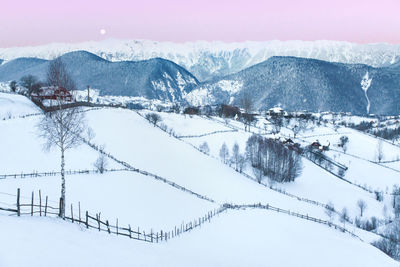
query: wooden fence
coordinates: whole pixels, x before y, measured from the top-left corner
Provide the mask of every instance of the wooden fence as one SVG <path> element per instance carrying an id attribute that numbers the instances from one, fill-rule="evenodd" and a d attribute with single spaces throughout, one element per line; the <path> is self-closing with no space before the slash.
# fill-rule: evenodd
<path id="1" fill-rule="evenodd" d="M 87 210 L 83 212 L 81 209 L 80 202 L 78 202 L 78 211 L 74 210 L 72 203 L 70 206 L 70 215 L 63 218 L 64 220 L 80 224 L 87 228 L 93 229 L 110 234 L 119 235 L 146 242 L 155 243 L 163 242 L 199 227 L 206 223 L 210 223 L 212 218 L 220 214 L 225 211 L 231 210 L 248 209 L 262 209 L 269 210 L 321 224 L 329 226 L 329 227 L 351 235 L 362 241 L 360 237 L 343 227 L 331 222 L 277 207 L 272 206 L 268 204 L 264 205 L 260 203 L 256 204 L 246 204 L 242 205 L 232 204 L 224 204 L 217 209 L 209 212 L 203 216 L 197 218 L 190 222 L 184 222 L 180 225 L 166 231 L 161 230 L 156 232 L 140 230 L 140 227 L 134 228 L 129 224 L 123 227 L 117 218 L 114 225 L 110 220 L 100 218 L 102 213 L 90 214 Z M 0 207 L 0 210 L 13 213 L 18 216 L 42 216 L 46 217 L 51 216 L 63 217 L 60 213 L 61 199 L 58 207 L 52 206 L 47 196 L 43 199 L 39 189 L 39 195 L 35 198 L 33 191 L 30 203 L 22 203 L 21 200 L 20 188 L 17 191 L 15 208 L 6 208 Z"/>
<path id="2" fill-rule="evenodd" d="M 33 178 L 51 176 L 55 176 L 61 174 L 61 172 L 52 171 L 46 172 L 36 172 L 38 171 L 30 173 L 8 174 L 0 174 L 0 179 L 15 178 Z M 66 175 L 85 174 L 100 173 L 100 171 L 95 169 L 91 170 L 66 170 L 65 173 Z M 123 169 L 105 169 L 104 172 L 110 172 L 125 171 L 129 171 L 129 169 L 125 168 L 121 168 Z"/>
<path id="3" fill-rule="evenodd" d="M 197 135 L 192 135 L 178 136 L 174 136 L 177 138 L 197 138 L 211 135 L 221 133 L 233 132 L 237 132 L 239 130 L 233 129 L 235 130 L 223 130 L 215 131 L 203 134 Z"/>
<path id="4" fill-rule="evenodd" d="M 313 205 L 325 208 L 325 209 L 330 208 L 326 204 L 313 200 L 298 196 L 287 192 L 282 189 L 272 187 L 267 185 L 263 183 L 259 183 L 259 184 L 279 193 L 283 194 L 287 196 L 298 200 L 299 201 L 305 202 Z M 200 149 L 196 146 L 182 139 L 177 136 L 173 135 L 176 139 L 192 147 L 202 153 L 206 155 L 216 159 L 219 160 L 219 159 L 211 155 L 206 153 Z M 246 173 L 242 172 L 240 172 L 243 176 L 257 183 L 256 179 Z M 218 122 L 222 124 L 223 123 L 215 119 L 206 117 L 210 120 Z M 138 112 L 136 112 L 137 114 L 145 119 L 143 115 Z M 333 212 L 339 215 L 338 211 L 333 210 Z M 161 128 L 156 125 L 160 130 L 165 131 L 165 130 Z M 235 129 L 236 132 L 240 129 Z M 230 165 L 226 163 L 229 167 L 231 167 Z M 350 222 L 349 220 L 346 221 Z"/>
<path id="5" fill-rule="evenodd" d="M 214 203 L 216 202 L 212 199 L 206 196 L 197 193 L 165 178 L 149 172 L 142 170 L 139 169 L 132 166 L 126 162 L 118 159 L 109 153 L 105 152 L 104 149 L 94 144 L 82 137 L 81 136 L 82 141 L 100 153 L 104 155 L 125 167 L 126 168 L 130 171 L 139 173 L 143 175 L 149 176 L 165 183 L 175 188 L 180 190 L 191 194 L 199 198 L 210 202 Z"/>
<path id="6" fill-rule="evenodd" d="M 113 223 L 109 220 L 101 218 L 101 213 L 91 214 L 87 211 L 81 210 L 80 202 L 78 202 L 78 210 L 75 209 L 71 203 L 70 207 L 66 207 L 66 214 L 69 210 L 69 215 L 65 215 L 64 220 L 80 224 L 87 228 L 95 229 L 102 232 L 128 237 L 132 239 L 153 243 L 167 241 L 184 233 L 192 230 L 208 222 L 211 222 L 211 219 L 229 208 L 225 206 L 222 206 L 209 212 L 203 216 L 197 218 L 189 222 L 184 222 L 180 225 L 173 228 L 167 231 L 161 230 L 156 232 L 141 230 L 140 227 L 134 228 L 129 224 L 125 226 L 122 225 L 117 218 Z M 8 204 L 0 201 L 2 205 L 7 204 L 7 207 L 0 207 L 0 211 L 10 212 L 18 216 L 44 216 L 42 217 L 54 216 L 62 218 L 60 211 L 61 203 L 61 198 L 58 206 L 53 206 L 58 202 L 50 201 L 47 196 L 43 198 L 40 190 L 36 198 L 33 191 L 29 203 L 24 203 L 20 200 L 22 199 L 19 187 L 16 196 L 16 204 Z M 13 196 L 15 195 L 7 194 Z"/>
<path id="7" fill-rule="evenodd" d="M 229 204 L 225 204 L 228 208 L 233 209 L 245 209 L 249 208 L 258 209 L 263 209 L 275 211 L 279 213 L 283 213 L 288 215 L 307 220 L 321 224 L 323 224 L 340 231 L 346 233 L 350 234 L 352 236 L 357 238 L 362 241 L 363 241 L 360 237 L 352 232 L 351 232 L 344 227 L 338 225 L 329 221 L 323 220 L 313 217 L 295 212 L 289 210 L 283 209 L 269 205 L 270 204 L 264 205 L 260 203 L 256 204 L 236 205 Z"/>

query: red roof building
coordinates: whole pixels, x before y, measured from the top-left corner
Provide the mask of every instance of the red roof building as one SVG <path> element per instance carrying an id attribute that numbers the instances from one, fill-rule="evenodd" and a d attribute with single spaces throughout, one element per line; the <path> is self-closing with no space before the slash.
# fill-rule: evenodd
<path id="1" fill-rule="evenodd" d="M 44 87 L 40 88 L 37 92 L 33 93 L 32 92 L 32 97 L 38 100 L 46 100 L 44 99 L 51 100 L 55 100 L 72 101 L 73 99 L 72 95 L 69 91 L 62 87 L 58 87 L 53 86 L 49 87 Z"/>

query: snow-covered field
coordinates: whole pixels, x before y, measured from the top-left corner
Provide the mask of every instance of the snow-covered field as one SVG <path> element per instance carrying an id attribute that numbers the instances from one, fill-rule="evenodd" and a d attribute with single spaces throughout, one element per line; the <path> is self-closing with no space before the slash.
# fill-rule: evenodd
<path id="1" fill-rule="evenodd" d="M 69 175 L 66 180 L 67 188 L 66 194 L 67 206 L 67 215 L 70 215 L 70 204 L 73 204 L 75 217 L 78 212 L 78 202 L 80 202 L 83 217 L 86 210 L 93 214 L 101 212 L 101 216 L 114 224 L 118 217 L 120 225 L 138 227 L 149 232 L 152 228 L 155 232 L 161 230 L 169 230 L 185 221 L 187 222 L 204 215 L 208 212 L 218 207 L 218 205 L 200 199 L 148 177 L 134 172 L 123 171 L 121 172 L 111 172 L 100 174 Z M 38 177 L 40 178 L 10 179 L 1 180 L 0 202 L 16 203 L 16 197 L 3 194 L 16 194 L 16 188 L 21 188 L 22 203 L 30 203 L 32 191 L 38 201 L 38 191 L 41 190 L 42 196 L 48 195 L 52 205 L 57 207 L 59 198 L 60 182 L 60 177 Z"/>
<path id="2" fill-rule="evenodd" d="M 56 219 L 0 216 L 0 236 L 7 241 L 0 251 L 0 266 L 41 266 L 97 266 L 201 266 L 257 266 L 314 267 L 361 266 L 366 267 L 385 266 L 398 266 L 398 262 L 394 261 L 377 249 L 368 244 L 324 226 L 273 212 L 261 210 L 243 210 L 239 211 L 229 211 L 215 218 L 212 222 L 182 236 L 160 244 L 149 244 L 102 233 Z M 68 251 L 68 256 L 59 261 L 60 251 Z"/>
<path id="3" fill-rule="evenodd" d="M 152 125 L 135 111 L 118 108 L 103 108 L 85 111 L 87 125 L 95 132 L 91 143 L 104 146 L 106 152 L 131 166 L 157 175 L 215 201 L 210 202 L 148 176 L 130 171 L 67 175 L 66 184 L 67 216 L 72 203 L 76 215 L 78 202 L 83 210 L 92 214 L 100 212 L 102 217 L 113 223 L 118 217 L 120 225 L 129 225 L 149 231 L 167 230 L 201 216 L 225 203 L 240 204 L 262 203 L 343 225 L 337 213 L 330 218 L 324 207 L 280 193 L 256 182 L 222 163 L 219 157 L 219 149 L 225 142 L 231 152 L 234 144 L 238 143 L 241 153 L 245 152 L 246 142 L 252 133 L 243 131 L 243 124 L 237 121 L 159 112 L 163 123 L 178 136 L 201 136 L 177 138 Z M 327 226 L 295 217 L 266 210 L 227 210 L 202 226 L 162 244 L 151 244 L 97 232 L 55 218 L 11 217 L 5 212 L 0 212 L 0 236 L 7 242 L 0 246 L 0 266 L 139 266 L 389 266 L 399 266 L 396 262 L 369 244 L 380 236 L 345 223 L 345 227 L 359 236 L 363 241 Z M 0 163 L 0 174 L 59 171 L 59 152 L 55 149 L 48 152 L 42 150 L 44 141 L 40 136 L 36 126 L 43 114 L 20 119 L 19 115 L 41 112 L 24 97 L 0 93 L 0 98 L 14 104 L 0 105 L 0 115 L 12 105 L 11 113 L 15 118 L 0 121 Z M 331 142 L 330 150 L 325 154 L 349 167 L 345 179 L 376 189 L 390 192 L 393 185 L 400 183 L 400 173 L 389 168 L 399 169 L 398 162 L 374 164 L 378 139 L 344 127 L 335 130 L 328 124 L 299 133 L 295 141 L 305 145 L 317 140 Z M 375 195 L 342 180 L 303 157 L 303 172 L 293 183 L 272 185 L 296 196 L 324 204 L 332 203 L 337 211 L 347 208 L 351 220 L 360 215 L 357 200 L 365 200 L 367 207 L 362 218 L 367 219 L 373 216 L 382 222 L 393 215 L 391 195 L 385 194 L 383 201 L 377 201 Z M 43 196 L 49 196 L 50 204 L 57 207 L 60 189 L 60 177 L 14 178 L 0 179 L 0 207 L 15 207 L 17 188 L 21 188 L 22 203 L 29 203 L 33 190 L 37 199 L 38 189 Z M 99 153 L 89 146 L 84 144 L 66 153 L 67 170 L 92 169 Z M 382 146 L 386 160 L 395 159 L 400 152 L 398 147 L 383 141 Z M 256 133 L 271 133 L 271 124 L 259 116 L 259 123 L 250 129 Z M 349 136 L 349 145 L 345 155 L 336 145 L 341 135 Z M 72 256 L 60 263 L 57 256 L 61 249 L 67 250 Z M 196 149 L 206 141 L 211 155 L 204 154 Z M 120 164 L 108 158 L 108 168 L 124 168 Z M 280 136 L 294 136 L 289 128 L 282 128 Z M 49 256 L 39 261 L 33 256 L 44 252 Z M 252 169 L 246 165 L 243 171 L 253 177 Z M 21 250 L 27 251 L 23 258 L 15 254 Z M 272 138 L 278 135 L 266 134 Z"/>
<path id="4" fill-rule="evenodd" d="M 4 93 L 0 93 L 0 120 L 5 120 L 15 118 L 26 115 L 31 114 L 39 113 L 41 112 L 39 108 L 27 98 L 21 95 Z"/>

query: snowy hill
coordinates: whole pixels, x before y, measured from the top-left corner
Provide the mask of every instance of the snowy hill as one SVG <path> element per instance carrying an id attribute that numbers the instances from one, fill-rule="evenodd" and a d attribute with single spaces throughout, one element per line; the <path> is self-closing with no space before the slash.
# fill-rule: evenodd
<path id="1" fill-rule="evenodd" d="M 57 43 L 33 47 L 0 48 L 0 58 L 10 60 L 22 57 L 33 57 L 47 59 L 51 59 L 69 52 L 83 50 L 93 53 L 107 60 L 116 61 L 145 60 L 158 57 L 170 60 L 184 67 L 202 81 L 218 76 L 222 76 L 237 72 L 264 61 L 273 56 L 291 56 L 318 59 L 332 62 L 351 63 L 359 63 L 379 67 L 389 65 L 400 59 L 400 46 L 387 44 L 356 44 L 344 42 L 328 41 L 316 41 L 312 42 L 300 41 L 280 41 L 258 42 L 229 43 L 217 42 L 206 42 L 202 41 L 190 43 L 180 43 L 158 42 L 142 40 L 106 40 L 104 41 L 79 43 L 75 44 Z"/>
<path id="2" fill-rule="evenodd" d="M 228 209 L 199 227 L 162 243 L 147 243 L 91 229 L 52 217 L 26 216 L 17 217 L 0 210 L 0 234 L 5 241 L 0 247 L 0 266 L 54 266 L 58 250 L 65 249 L 77 257 L 67 257 L 59 266 L 129 266 L 133 265 L 150 266 L 241 266 L 245 265 L 262 266 L 269 264 L 276 266 L 395 266 L 399 264 L 370 244 L 381 238 L 374 228 L 368 232 L 355 224 L 358 219 L 364 222 L 373 220 L 382 228 L 394 217 L 393 200 L 389 190 L 395 184 L 399 171 L 394 163 L 391 170 L 382 163 L 373 162 L 378 139 L 343 126 L 336 129 L 333 122 L 308 122 L 307 127 L 294 138 L 292 128 L 296 118 L 285 124 L 278 136 L 289 136 L 304 147 L 316 139 L 331 141 L 331 148 L 325 155 L 349 167 L 342 178 L 303 157 L 303 173 L 292 183 L 280 183 L 269 181 L 266 176 L 262 183 L 257 183 L 251 164 L 246 164 L 241 174 L 232 165 L 223 163 L 218 154 L 223 143 L 227 144 L 231 154 L 233 143 L 238 142 L 240 153 L 244 154 L 247 140 L 255 132 L 274 139 L 277 135 L 271 133 L 272 125 L 264 116 L 257 116 L 257 122 L 251 126 L 251 132 L 244 132 L 242 123 L 233 119 L 158 112 L 162 120 L 155 127 L 144 118 L 151 111 L 143 110 L 139 112 L 120 108 L 97 108 L 84 110 L 87 123 L 96 134 L 89 139 L 91 144 L 105 147 L 109 168 L 120 169 L 112 172 L 83 174 L 67 174 L 66 183 L 67 216 L 72 216 L 72 205 L 77 219 L 77 207 L 92 214 L 101 212 L 101 217 L 114 225 L 117 218 L 123 227 L 129 225 L 147 232 L 173 229 L 227 203 L 239 205 L 254 204 L 271 205 L 287 212 L 278 212 L 267 209 L 249 208 Z M 32 116 L 0 120 L 0 175 L 57 170 L 59 163 L 58 150 L 44 152 L 41 148 L 43 141 L 38 135 L 37 122 L 44 116 L 40 112 Z M 22 178 L 16 177 L 0 179 L 0 207 L 15 207 L 17 187 L 21 189 L 22 203 L 30 203 L 32 191 L 37 204 L 39 189 L 43 197 L 48 195 L 50 204 L 56 207 L 60 191 L 60 175 Z M 67 170 L 90 169 L 99 154 L 91 145 L 83 144 L 66 153 Z M 399 147 L 385 142 L 383 149 L 387 160 L 395 160 L 400 151 Z M 342 154 L 336 145 L 341 135 L 348 135 L 350 141 L 347 152 Z M 4 98 L 13 100 L 16 107 L 26 102 L 27 98 L 9 94 L 0 94 Z M 356 203 L 362 199 L 367 206 L 362 216 Z M 44 249 L 49 256 L 41 260 L 32 257 Z M 198 151 L 203 142 L 209 143 L 209 154 Z M 22 257 L 17 257 L 15 252 L 22 249 L 29 251 Z M 341 221 L 341 211 L 347 209 L 347 220 Z M 335 213 L 327 212 L 326 203 L 335 207 Z M 376 199 L 375 190 L 382 190 L 382 199 Z M 343 227 L 348 231 L 342 232 L 337 226 Z M 17 109 L 11 113 L 19 114 Z M 366 184 L 366 188 L 357 186 Z"/>
<path id="3" fill-rule="evenodd" d="M 33 114 L 41 113 L 41 110 L 33 103 L 30 100 L 23 96 L 15 94 L 3 93 L 0 92 L 0 120 L 10 119 L 28 115 Z"/>
<path id="4" fill-rule="evenodd" d="M 193 105 L 200 105 L 220 103 L 231 103 L 239 105 L 242 97 L 247 94 L 254 104 L 255 109 L 266 110 L 275 106 L 280 106 L 290 111 L 303 110 L 315 112 L 325 111 L 350 112 L 357 114 L 399 114 L 400 110 L 397 104 L 400 99 L 400 69 L 388 68 L 375 68 L 365 65 L 342 64 L 311 59 L 290 57 L 273 57 L 265 61 L 235 74 L 229 75 L 200 85 L 185 98 Z"/>
<path id="5" fill-rule="evenodd" d="M 23 218 L 9 217 L 0 215 L 0 234 L 7 243 L 0 251 L 0 265 L 11 267 L 21 266 L 44 267 L 57 265 L 61 267 L 78 266 L 117 266 L 122 267 L 133 266 L 228 266 L 232 267 L 251 266 L 275 266 L 296 267 L 300 266 L 315 267 L 359 266 L 370 267 L 396 267 L 398 263 L 370 245 L 341 233 L 307 221 L 300 221 L 294 218 L 272 212 L 259 210 L 245 210 L 228 212 L 217 217 L 214 222 L 205 225 L 199 229 L 175 239 L 159 244 L 148 244 L 102 233 L 58 220 L 53 220 L 46 218 Z M 61 262 L 57 256 L 60 250 L 68 251 L 73 257 L 65 257 Z M 37 255 L 46 251 L 47 256 L 37 260 Z M 22 257 L 19 251 L 26 251 Z"/>
<path id="6" fill-rule="evenodd" d="M 155 58 L 142 61 L 135 61 L 111 62 L 95 55 L 84 51 L 78 51 L 62 55 L 61 58 L 66 65 L 77 85 L 80 90 L 84 89 L 89 85 L 93 88 L 100 89 L 102 95 L 112 95 L 142 97 L 166 101 L 179 101 L 199 83 L 196 78 L 183 68 L 170 61 L 159 58 Z M 0 66 L 0 81 L 4 82 L 14 80 L 18 80 L 25 75 L 31 74 L 36 76 L 40 79 L 44 81 L 49 61 L 35 58 L 19 58 L 7 62 Z"/>

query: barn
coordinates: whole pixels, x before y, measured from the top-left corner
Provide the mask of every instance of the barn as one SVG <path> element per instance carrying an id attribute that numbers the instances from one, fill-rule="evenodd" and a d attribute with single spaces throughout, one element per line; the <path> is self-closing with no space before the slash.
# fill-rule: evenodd
<path id="1" fill-rule="evenodd" d="M 32 98 L 42 101 L 43 100 L 58 100 L 58 99 L 71 102 L 73 99 L 71 92 L 66 89 L 62 87 L 52 86 L 48 86 L 50 87 L 42 87 L 36 92 L 32 93 Z"/>

